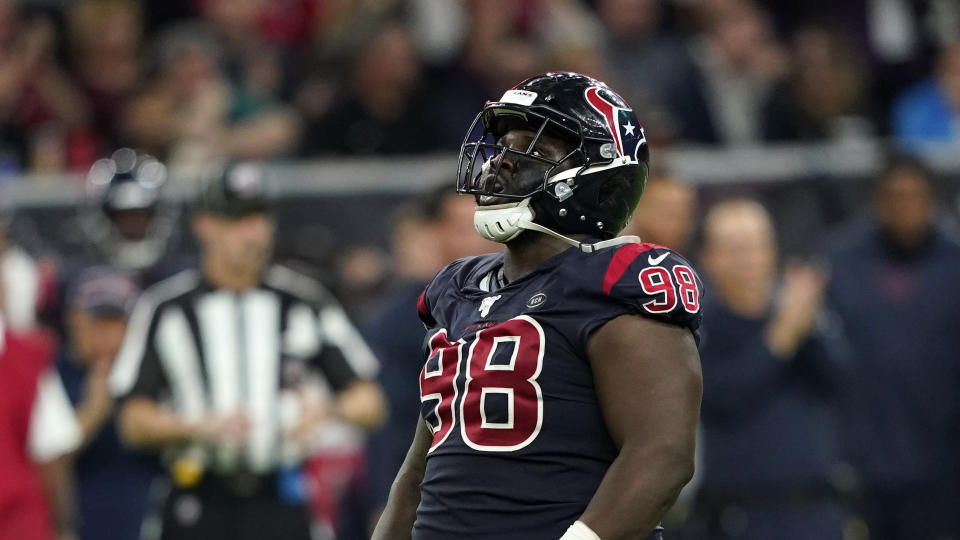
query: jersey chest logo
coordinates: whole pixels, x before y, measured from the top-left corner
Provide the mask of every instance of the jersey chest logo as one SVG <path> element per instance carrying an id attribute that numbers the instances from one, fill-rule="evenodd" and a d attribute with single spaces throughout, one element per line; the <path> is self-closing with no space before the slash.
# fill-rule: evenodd
<path id="1" fill-rule="evenodd" d="M 494 303 L 500 299 L 502 295 L 496 295 L 489 297 L 483 298 L 479 307 L 478 310 L 480 313 L 481 317 L 486 317 L 489 313 Z"/>

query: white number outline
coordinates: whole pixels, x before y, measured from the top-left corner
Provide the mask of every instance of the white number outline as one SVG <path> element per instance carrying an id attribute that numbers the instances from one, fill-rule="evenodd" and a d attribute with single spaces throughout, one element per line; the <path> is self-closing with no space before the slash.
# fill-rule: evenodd
<path id="1" fill-rule="evenodd" d="M 451 423 L 450 428 L 439 441 L 433 441 L 427 453 L 432 452 L 444 442 L 455 429 L 457 422 L 456 404 L 459 396 L 459 389 L 456 383 L 459 378 L 462 361 L 462 351 L 465 341 L 461 339 L 456 342 L 449 342 L 446 329 L 441 329 L 430 338 L 431 352 L 437 350 L 439 355 L 438 360 L 438 369 L 434 371 L 429 371 L 426 362 L 423 369 L 423 377 L 417 379 L 421 397 L 421 403 L 436 399 L 433 416 L 438 420 L 435 427 L 427 420 L 427 425 L 435 435 L 443 426 L 443 421 L 439 411 L 443 400 L 443 393 L 423 394 L 423 380 L 442 376 L 444 369 L 444 353 L 449 352 L 449 347 L 438 347 L 434 349 L 434 343 L 438 336 L 442 335 L 444 342 L 449 343 L 456 346 L 457 355 L 456 364 L 456 370 L 452 378 L 454 393 L 450 403 Z"/>

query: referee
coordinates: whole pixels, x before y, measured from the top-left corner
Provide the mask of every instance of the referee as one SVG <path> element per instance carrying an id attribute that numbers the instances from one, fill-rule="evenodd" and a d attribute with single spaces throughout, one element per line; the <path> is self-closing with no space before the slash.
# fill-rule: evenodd
<path id="1" fill-rule="evenodd" d="M 169 486 L 159 513 L 161 530 L 144 526 L 144 536 L 172 540 L 310 539 L 310 520 L 301 489 L 297 489 L 297 468 L 308 450 L 308 438 L 323 421 L 337 419 L 370 429 L 382 422 L 384 410 L 380 389 L 372 382 L 377 370 L 376 361 L 340 308 L 319 284 L 280 266 L 268 265 L 275 229 L 261 165 L 242 163 L 228 166 L 221 175 L 204 184 L 192 226 L 203 251 L 200 271 L 188 270 L 147 290 L 136 306 L 110 378 L 111 391 L 122 400 L 118 420 L 121 436 L 131 445 L 160 449 L 169 469 Z"/>

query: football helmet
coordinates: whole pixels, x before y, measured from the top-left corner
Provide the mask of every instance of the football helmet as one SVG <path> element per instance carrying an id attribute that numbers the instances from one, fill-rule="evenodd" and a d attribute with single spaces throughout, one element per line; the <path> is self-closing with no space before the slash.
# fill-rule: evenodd
<path id="1" fill-rule="evenodd" d="M 273 209 L 273 203 L 269 191 L 270 176 L 265 164 L 258 162 L 228 161 L 219 166 L 206 178 L 202 181 L 197 206 L 197 211 L 229 218 L 239 218 L 252 213 L 270 213 Z"/>
<path id="2" fill-rule="evenodd" d="M 167 168 L 155 158 L 128 148 L 115 150 L 110 158 L 99 159 L 91 167 L 86 177 L 86 186 L 88 203 L 80 221 L 85 236 L 111 264 L 133 271 L 147 270 L 163 255 L 176 229 L 177 212 L 172 205 L 161 200 L 161 192 L 168 179 Z"/>
<path id="3" fill-rule="evenodd" d="M 643 192 L 648 172 L 649 152 L 643 130 L 634 113 L 622 98 L 601 81 L 572 72 L 551 72 L 526 79 L 505 93 L 499 100 L 488 102 L 474 120 L 462 144 L 457 175 L 457 192 L 476 195 L 479 204 L 475 216 L 475 227 L 482 236 L 498 242 L 509 242 L 525 230 L 536 230 L 559 238 L 588 252 L 599 247 L 574 240 L 565 235 L 582 234 L 601 239 L 612 239 L 626 226 Z M 523 130 L 522 144 L 505 144 L 504 137 L 512 130 Z M 541 149 L 546 141 L 561 142 L 562 152 L 551 155 Z"/>

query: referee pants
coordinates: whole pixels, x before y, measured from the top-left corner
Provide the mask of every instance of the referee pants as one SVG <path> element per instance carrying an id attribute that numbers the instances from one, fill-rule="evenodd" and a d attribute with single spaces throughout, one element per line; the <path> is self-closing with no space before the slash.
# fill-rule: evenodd
<path id="1" fill-rule="evenodd" d="M 305 505 L 283 502 L 277 495 L 275 480 L 273 475 L 243 479 L 243 488 L 238 488 L 230 478 L 206 477 L 198 485 L 188 488 L 172 487 L 162 506 L 161 531 L 160 540 L 311 540 L 311 523 L 308 509 Z"/>

